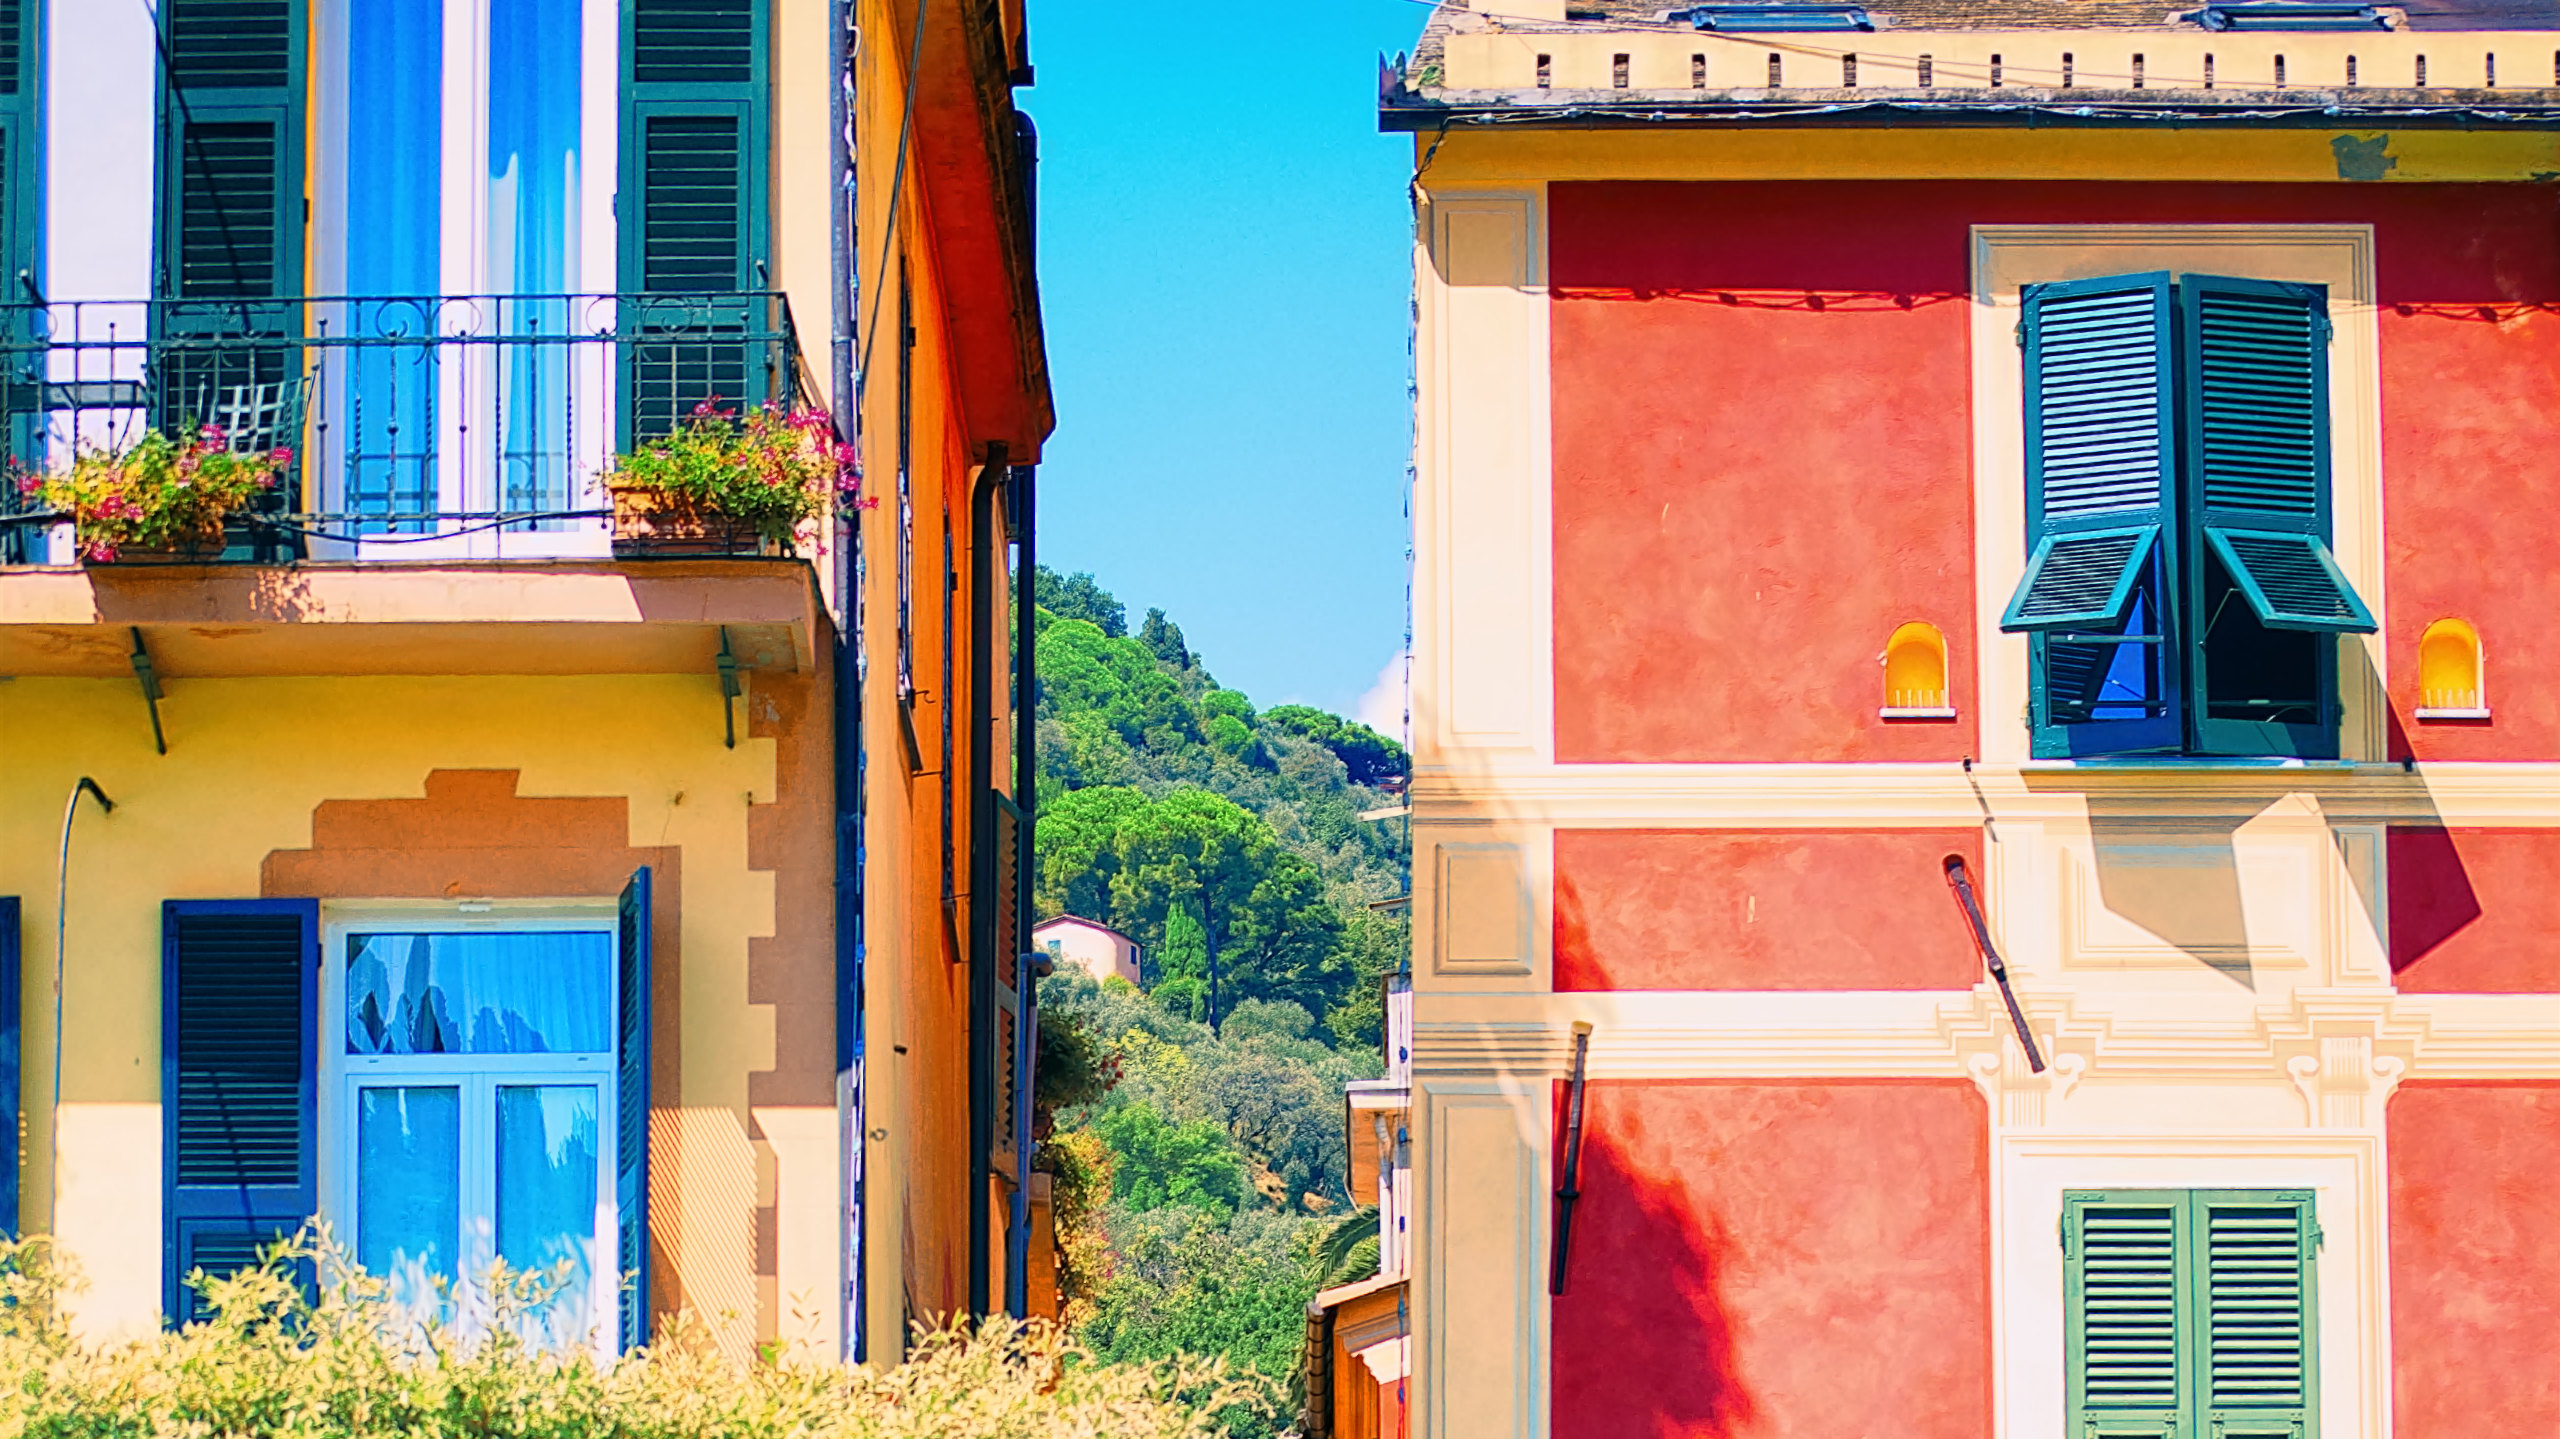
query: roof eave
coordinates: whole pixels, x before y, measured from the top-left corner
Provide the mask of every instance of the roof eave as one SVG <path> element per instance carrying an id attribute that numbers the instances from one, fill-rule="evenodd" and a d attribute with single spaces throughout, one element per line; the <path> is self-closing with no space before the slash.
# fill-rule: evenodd
<path id="1" fill-rule="evenodd" d="M 1997 101 L 1796 90 L 1784 101 L 1694 100 L 1566 101 L 1525 105 L 1508 99 L 1474 102 L 1427 99 L 1409 92 L 1381 99 L 1378 124 L 1385 133 L 1437 132 L 1455 128 L 1568 129 L 1630 128 L 2140 128 L 2197 125 L 2290 129 L 2357 128 L 2480 130 L 2560 130 L 2560 94 L 2525 103 L 2341 101 L 2335 93 L 2234 95 L 2226 100 L 2160 99 L 2133 92 L 2056 97 L 2052 93 Z"/>

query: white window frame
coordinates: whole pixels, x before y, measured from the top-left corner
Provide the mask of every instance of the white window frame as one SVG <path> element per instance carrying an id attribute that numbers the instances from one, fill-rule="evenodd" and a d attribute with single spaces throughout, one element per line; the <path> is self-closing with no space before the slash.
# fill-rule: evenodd
<path id="1" fill-rule="evenodd" d="M 358 1090 L 369 1087 L 450 1085 L 462 1089 L 461 1226 L 453 1323 L 466 1334 L 484 1325 L 488 1306 L 480 1282 L 495 1258 L 495 1180 L 493 1120 L 474 1125 L 474 1115 L 494 1115 L 495 1089 L 502 1085 L 592 1085 L 598 1090 L 596 1261 L 590 1269 L 586 1326 L 600 1358 L 614 1353 L 624 1278 L 618 1268 L 618 1048 L 591 1054 L 413 1056 L 364 1056 L 347 1054 L 345 1019 L 348 936 L 354 933 L 594 932 L 618 942 L 618 913 L 611 903 L 488 905 L 462 911 L 449 904 L 384 902 L 323 906 L 317 1107 L 320 1214 L 351 1252 L 356 1246 L 356 1148 L 352 1134 Z M 614 1003 L 618 1014 L 620 965 L 616 963 Z M 608 1031 L 618 1037 L 619 1025 L 608 1015 Z"/>

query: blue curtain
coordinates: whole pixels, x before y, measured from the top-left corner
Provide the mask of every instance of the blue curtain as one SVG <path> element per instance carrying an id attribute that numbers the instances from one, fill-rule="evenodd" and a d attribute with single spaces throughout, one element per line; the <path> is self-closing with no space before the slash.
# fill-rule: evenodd
<path id="1" fill-rule="evenodd" d="M 349 938 L 346 1027 L 348 1053 L 360 1055 L 610 1053 L 614 1018 L 614 936 L 601 932 L 375 934 Z"/>
<path id="2" fill-rule="evenodd" d="M 355 1256 L 367 1272 L 390 1281 L 394 1301 L 419 1313 L 441 1310 L 456 1278 L 460 1223 L 460 1091 L 450 1086 L 380 1086 L 358 1090 Z"/>
<path id="3" fill-rule="evenodd" d="M 359 347 L 341 360 L 340 431 L 345 437 L 344 501 L 349 510 L 369 518 L 429 514 L 437 508 L 435 306 L 405 297 L 433 297 L 441 289 L 442 0 L 350 0 L 347 42 L 349 105 L 347 140 L 346 284 L 351 295 L 388 303 L 358 303 L 340 322 L 359 338 L 416 338 L 418 344 Z M 369 522 L 367 529 L 420 528 Z"/>
<path id="4" fill-rule="evenodd" d="M 575 288 L 580 148 L 580 0 L 489 0 L 490 32 L 488 199 L 490 260 L 497 292 L 513 296 L 556 296 Z M 503 506 L 511 510 L 558 510 L 570 501 L 568 348 L 537 342 L 502 347 L 500 434 Z M 579 316 L 561 299 L 507 301 L 506 330 L 510 336 L 563 337 Z"/>

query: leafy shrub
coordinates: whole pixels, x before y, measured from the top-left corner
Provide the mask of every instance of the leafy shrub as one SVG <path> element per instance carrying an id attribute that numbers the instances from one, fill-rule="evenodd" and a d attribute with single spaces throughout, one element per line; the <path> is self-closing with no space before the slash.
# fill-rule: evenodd
<path id="1" fill-rule="evenodd" d="M 123 448 L 83 447 L 60 474 L 21 477 L 20 488 L 46 506 L 71 515 L 81 557 L 110 563 L 128 548 L 172 549 L 221 543 L 224 519 L 274 487 L 293 459 L 289 449 L 237 454 L 226 447 L 220 429 L 209 427 L 176 436 L 154 429 Z"/>
<path id="2" fill-rule="evenodd" d="M 1104 1363 L 1051 1327 L 1002 1320 L 921 1333 L 908 1363 L 887 1372 L 785 1358 L 744 1364 L 720 1352 L 703 1324 L 677 1319 L 648 1350 L 613 1361 L 534 1348 L 500 1324 L 476 1339 L 412 1322 L 389 1306 L 382 1283 L 346 1266 L 343 1254 L 315 1241 L 281 1247 L 264 1267 L 201 1285 L 215 1317 L 179 1331 L 112 1345 L 79 1340 L 60 1317 L 61 1278 L 46 1267 L 43 1241 L 0 1242 L 0 1434 L 27 1439 L 394 1439 L 962 1439 L 1212 1439 L 1229 1422 L 1266 1426 L 1277 1396 L 1268 1382 L 1230 1374 L 1222 1364 L 1183 1359 L 1137 1364 Z M 326 1281 L 315 1303 L 292 1278 L 294 1264 L 317 1264 Z M 519 1278 L 511 1291 L 538 1301 L 542 1285 Z"/>

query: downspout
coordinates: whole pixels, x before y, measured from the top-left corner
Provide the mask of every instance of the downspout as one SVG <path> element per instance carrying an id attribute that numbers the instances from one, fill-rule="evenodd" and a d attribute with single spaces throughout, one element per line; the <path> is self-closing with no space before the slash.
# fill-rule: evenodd
<path id="1" fill-rule="evenodd" d="M 863 1090 L 862 746 L 860 638 L 856 631 L 860 511 L 840 499 L 835 521 L 834 783 L 835 835 L 836 1100 L 840 1149 L 840 1341 L 843 1357 L 865 1363 L 865 1138 L 868 1129 Z M 852 133 L 855 43 L 852 0 L 828 0 L 830 176 L 835 201 L 830 210 L 830 297 L 829 392 L 836 440 L 858 448 L 861 409 L 853 391 L 858 247 L 855 206 L 857 190 Z"/>
<path id="2" fill-rule="evenodd" d="M 970 938 L 970 1239 L 969 1308 L 975 1317 L 995 1309 L 990 1287 L 995 1257 L 987 1230 L 994 1210 L 987 1183 L 998 1175 L 989 1163 L 995 1138 L 996 1084 L 996 910 L 993 901 L 995 858 L 993 835 L 997 811 L 992 780 L 994 626 L 987 610 L 994 564 L 994 496 L 998 479 L 1008 472 L 1005 443 L 990 443 L 970 495 L 969 526 L 970 713 L 969 746 L 971 865 L 969 886 Z"/>
<path id="3" fill-rule="evenodd" d="M 1019 930 L 1021 997 L 1017 1021 L 1024 1038 L 1018 1046 L 1017 1082 L 1024 1092 L 1016 1114 L 1015 1179 L 1008 1247 L 1008 1312 L 1017 1319 L 1027 1317 L 1030 1240 L 1029 1190 L 1032 1114 L 1039 1046 L 1038 973 L 1029 943 L 1036 864 L 1034 849 L 1036 807 L 1035 532 L 1035 468 L 1025 465 L 1012 467 L 1007 507 L 1015 533 L 1015 662 L 1012 704 L 1015 768 L 1013 795 L 1021 829 L 1016 845 L 1016 908 Z"/>

